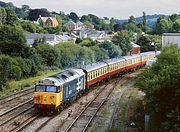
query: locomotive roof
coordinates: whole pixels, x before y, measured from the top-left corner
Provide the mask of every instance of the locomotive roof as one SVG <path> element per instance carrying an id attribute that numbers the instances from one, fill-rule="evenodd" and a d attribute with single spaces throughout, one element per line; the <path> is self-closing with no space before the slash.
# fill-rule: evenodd
<path id="1" fill-rule="evenodd" d="M 65 83 L 75 79 L 84 75 L 84 73 L 82 69 L 69 69 L 71 70 L 67 70 L 63 72 L 50 76 L 46 78 L 45 78 L 37 83 L 39 85 L 53 85 L 58 86 Z"/>
<path id="2" fill-rule="evenodd" d="M 103 62 L 97 62 L 99 63 L 94 63 L 90 65 L 83 66 L 82 69 L 83 69 L 88 72 L 91 71 L 98 69 L 103 67 L 108 66 L 107 63 Z"/>

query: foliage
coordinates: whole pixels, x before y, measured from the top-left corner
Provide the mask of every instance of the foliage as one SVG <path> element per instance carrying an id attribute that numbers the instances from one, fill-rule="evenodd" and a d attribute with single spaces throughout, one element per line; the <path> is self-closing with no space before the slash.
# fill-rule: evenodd
<path id="1" fill-rule="evenodd" d="M 36 20 L 40 17 L 38 16 L 46 17 L 50 17 L 50 13 L 47 9 L 41 8 L 43 9 L 30 9 L 29 11 L 29 15 L 28 13 L 27 19 L 31 21 L 38 21 Z"/>
<path id="2" fill-rule="evenodd" d="M 6 15 L 7 15 L 6 19 L 6 23 L 4 24 L 8 24 L 12 25 L 16 23 L 17 19 L 16 12 L 15 14 L 14 10 L 7 8 L 6 9 Z"/>
<path id="3" fill-rule="evenodd" d="M 118 32 L 117 33 L 114 37 L 113 35 L 112 41 L 115 45 L 119 46 L 119 48 L 123 51 L 122 55 L 127 55 L 127 54 L 132 48 L 131 42 L 132 36 L 131 32 L 124 30 Z"/>
<path id="4" fill-rule="evenodd" d="M 5 83 L 7 81 L 11 79 L 15 79 L 13 78 L 20 79 L 21 77 L 21 73 L 22 75 L 20 67 L 18 66 L 18 62 L 14 59 L 8 56 L 4 55 L 0 55 L 0 71 L 1 69 L 0 74 L 0 88 L 2 88 L 2 87 Z"/>
<path id="5" fill-rule="evenodd" d="M 9 94 L 10 93 L 11 93 L 16 90 L 23 89 L 25 87 L 29 86 L 33 84 L 39 80 L 43 79 L 45 77 L 53 75 L 57 73 L 58 73 L 56 69 L 56 71 L 49 70 L 47 71 L 42 71 L 38 72 L 37 76 L 35 77 L 28 77 L 27 79 L 25 78 L 24 80 L 24 78 L 20 80 L 16 81 L 18 80 L 14 81 L 14 80 L 7 82 L 7 86 L 2 89 L 3 91 L 1 92 L 0 90 L 0 98 L 5 96 Z"/>
<path id="6" fill-rule="evenodd" d="M 106 49 L 101 48 L 100 49 L 97 45 L 90 48 L 94 51 L 95 55 L 95 61 L 97 61 L 97 62 L 105 60 L 105 59 L 109 59 L 108 55 L 108 51 L 104 50 Z"/>
<path id="7" fill-rule="evenodd" d="M 0 24 L 5 24 L 6 22 L 7 15 L 6 10 L 5 8 L 0 8 Z"/>
<path id="8" fill-rule="evenodd" d="M 89 21 L 90 23 L 91 19 L 89 16 L 85 15 L 83 15 L 80 20 L 80 21 L 84 23 L 85 22 Z"/>
<path id="9" fill-rule="evenodd" d="M 108 52 L 108 55 L 110 59 L 113 58 L 118 57 L 122 55 L 122 50 L 116 45 L 111 42 L 106 41 L 100 44 L 99 45 L 100 48 L 102 48 Z"/>
<path id="10" fill-rule="evenodd" d="M 119 31 L 123 30 L 123 28 L 124 30 L 123 25 L 119 24 L 114 24 L 113 29 L 114 27 L 114 31 L 117 31 L 115 32 Z"/>
<path id="11" fill-rule="evenodd" d="M 50 66 L 55 66 L 60 67 L 60 54 L 59 50 L 50 45 L 46 44 L 40 44 L 35 48 L 37 49 L 37 53 L 41 55 L 42 58 L 46 65 L 52 67 Z"/>
<path id="12" fill-rule="evenodd" d="M 26 42 L 25 37 L 23 33 L 23 32 L 20 27 L 16 26 L 4 25 L 0 25 L 0 52 L 4 54 L 13 55 L 14 55 L 18 56 L 23 54 L 24 52 L 25 44 Z"/>
<path id="13" fill-rule="evenodd" d="M 92 40 L 93 39 L 88 38 L 87 39 L 83 39 L 79 44 L 79 45 L 87 47 L 91 47 L 97 45 L 97 42 Z"/>
<path id="14" fill-rule="evenodd" d="M 93 51 L 92 51 L 89 49 L 84 47 L 83 49 L 80 45 L 74 44 L 70 42 L 64 42 L 66 43 L 61 43 L 55 46 L 60 52 L 61 60 L 62 69 L 63 68 L 70 68 L 68 67 L 78 66 L 82 64 L 82 62 L 83 60 L 85 64 L 87 64 L 91 62 L 93 62 L 91 61 L 95 59 L 94 58 Z M 83 53 L 83 50 L 87 51 L 85 52 L 87 53 Z"/>
<path id="15" fill-rule="evenodd" d="M 174 22 L 179 18 L 180 18 L 177 14 L 173 14 L 169 16 L 169 17 L 172 22 Z"/>
<path id="16" fill-rule="evenodd" d="M 16 24 L 17 20 L 17 17 L 15 12 L 13 12 L 15 11 L 10 8 L 0 8 L 0 24 L 7 24 L 12 25 Z"/>
<path id="17" fill-rule="evenodd" d="M 147 68 L 142 75 L 138 80 L 137 83 L 141 89 L 145 92 L 146 96 L 145 95 L 146 108 L 147 112 L 151 115 L 151 126 L 152 130 L 163 131 L 179 131 L 180 127 L 178 123 L 180 120 L 178 117 L 180 116 L 179 106 L 180 106 L 179 102 L 180 98 L 180 91 L 179 87 L 180 83 L 180 49 L 179 49 L 174 45 L 169 48 L 164 48 L 161 53 L 158 57 L 157 61 L 151 68 Z"/>
<path id="18" fill-rule="evenodd" d="M 75 22 L 79 21 L 79 18 L 75 12 L 71 12 L 69 16 L 69 18 Z"/>
<path id="19" fill-rule="evenodd" d="M 172 28 L 172 23 L 169 19 L 160 17 L 157 21 L 155 30 L 157 34 L 161 35 L 162 33 L 166 33 L 171 32 Z"/>
<path id="20" fill-rule="evenodd" d="M 146 34 L 147 21 L 146 14 L 147 13 L 143 12 L 143 30 Z"/>
<path id="21" fill-rule="evenodd" d="M 141 52 L 154 51 L 154 45 L 153 47 L 151 39 L 147 36 L 141 35 L 138 39 L 136 43 L 140 46 L 141 46 Z"/>
<path id="22" fill-rule="evenodd" d="M 178 18 L 178 20 L 177 18 L 173 24 L 173 32 L 177 32 L 175 33 L 180 32 L 180 18 Z"/>
<path id="23" fill-rule="evenodd" d="M 22 28 L 24 30 L 31 33 L 47 33 L 47 30 L 44 29 L 40 26 L 30 21 L 22 20 L 24 21 L 19 21 L 19 24 Z"/>
<path id="24" fill-rule="evenodd" d="M 43 28 L 50 34 L 57 34 L 57 36 L 60 32 L 61 31 L 61 27 L 59 26 L 55 27 L 49 27 Z"/>

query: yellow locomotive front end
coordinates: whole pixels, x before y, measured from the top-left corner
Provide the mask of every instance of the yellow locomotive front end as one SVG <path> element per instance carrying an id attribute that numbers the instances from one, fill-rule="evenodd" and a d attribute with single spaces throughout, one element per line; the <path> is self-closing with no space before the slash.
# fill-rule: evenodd
<path id="1" fill-rule="evenodd" d="M 34 99 L 34 105 L 37 110 L 41 112 L 48 112 L 52 113 L 56 111 L 56 112 L 59 111 L 60 106 L 62 102 L 62 86 L 46 85 L 37 85 L 35 86 Z"/>

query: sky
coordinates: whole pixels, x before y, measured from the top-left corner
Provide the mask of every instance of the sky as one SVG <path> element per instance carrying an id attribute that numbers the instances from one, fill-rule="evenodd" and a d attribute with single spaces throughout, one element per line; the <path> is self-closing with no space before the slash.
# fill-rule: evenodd
<path id="1" fill-rule="evenodd" d="M 49 10 L 50 11 L 55 11 L 57 12 L 62 11 L 66 13 L 64 14 L 68 14 L 71 12 L 75 12 L 80 16 L 89 14 L 93 14 L 98 16 L 99 17 L 107 17 L 111 18 L 112 17 L 120 19 L 126 19 L 130 16 L 132 15 L 136 17 L 138 16 L 142 16 L 143 11 L 150 15 L 155 14 L 164 14 L 169 15 L 175 13 L 176 13 L 180 14 L 180 8 L 179 3 L 180 5 L 180 0 L 3 0 L 1 1 L 8 2 L 13 2 L 14 5 L 20 7 L 24 4 L 29 5 L 32 9 L 35 8 L 45 8 Z"/>

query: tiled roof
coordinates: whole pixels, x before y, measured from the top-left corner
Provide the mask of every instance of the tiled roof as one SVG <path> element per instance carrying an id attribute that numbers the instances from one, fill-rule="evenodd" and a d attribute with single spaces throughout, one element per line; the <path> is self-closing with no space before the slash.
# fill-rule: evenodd
<path id="1" fill-rule="evenodd" d="M 72 21 L 67 22 L 65 25 L 68 26 L 76 26 L 76 23 Z"/>

